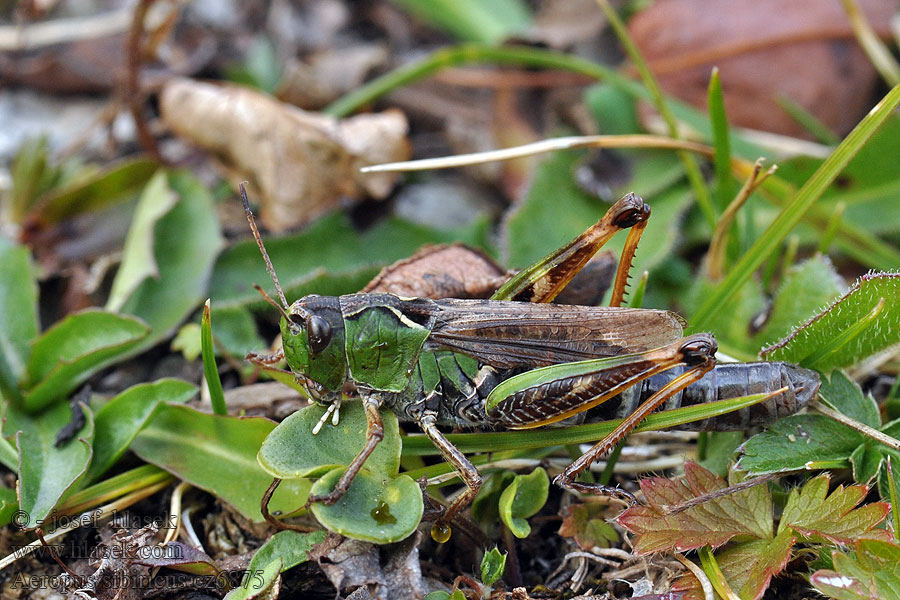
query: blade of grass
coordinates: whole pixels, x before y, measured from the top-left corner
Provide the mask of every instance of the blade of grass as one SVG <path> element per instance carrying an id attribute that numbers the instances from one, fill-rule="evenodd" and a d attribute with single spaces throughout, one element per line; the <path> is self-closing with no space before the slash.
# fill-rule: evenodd
<path id="1" fill-rule="evenodd" d="M 214 414 L 221 415 L 227 415 L 227 407 L 225 401 L 224 393 L 215 360 L 210 318 L 210 302 L 208 298 L 204 305 L 201 321 L 201 349 L 205 379 L 209 388 L 211 402 Z"/>
<path id="2" fill-rule="evenodd" d="M 709 546 L 705 546 L 697 551 L 703 567 L 703 570 L 709 579 L 717 594 L 722 598 L 726 600 L 741 600 L 729 586 Z"/>
<path id="3" fill-rule="evenodd" d="M 843 215 L 846 209 L 846 201 L 838 202 L 829 218 L 824 231 L 822 235 L 817 249 L 819 253 L 826 254 L 833 243 L 843 219 Z"/>
<path id="4" fill-rule="evenodd" d="M 778 246 L 835 179 L 851 159 L 893 112 L 900 102 L 900 84 L 891 90 L 850 133 L 801 188 L 773 222 L 708 297 L 693 316 L 691 323 L 694 331 L 702 331 L 715 311 L 719 309 L 736 294 L 742 285 Z"/>
<path id="5" fill-rule="evenodd" d="M 779 94 L 775 99 L 780 108 L 784 111 L 797 123 L 820 142 L 831 146 L 835 146 L 840 142 L 840 138 L 835 134 L 819 119 L 804 107 L 786 95 Z"/>
<path id="6" fill-rule="evenodd" d="M 868 22 L 855 0 L 842 0 L 842 4 L 859 43 L 885 82 L 891 86 L 900 84 L 900 67 L 888 49 L 881 41 Z"/>
<path id="7" fill-rule="evenodd" d="M 623 22 L 607 0 L 597 0 L 607 19 L 620 41 L 626 53 L 638 71 L 645 86 L 649 92 L 654 106 L 666 123 L 670 137 L 679 139 L 678 124 L 674 115 L 669 108 L 664 96 L 641 53 L 628 34 Z M 698 204 L 706 219 L 711 230 L 715 228 L 716 216 L 706 185 L 697 162 L 692 155 L 684 151 L 679 151 L 678 155 L 682 163 Z"/>
<path id="8" fill-rule="evenodd" d="M 733 177 L 731 171 L 731 153 L 729 127 L 725 110 L 722 85 L 718 67 L 713 67 L 708 88 L 708 105 L 709 115 L 713 137 L 713 145 L 715 149 L 714 160 L 716 204 L 719 212 L 725 210 L 734 195 Z"/>
<path id="9" fill-rule="evenodd" d="M 889 454 L 886 458 L 887 463 L 886 465 L 888 476 L 888 482 L 893 528 L 893 534 L 895 541 L 900 541 L 900 495 L 898 492 L 895 480 L 893 476 L 893 469 L 891 457 Z"/>

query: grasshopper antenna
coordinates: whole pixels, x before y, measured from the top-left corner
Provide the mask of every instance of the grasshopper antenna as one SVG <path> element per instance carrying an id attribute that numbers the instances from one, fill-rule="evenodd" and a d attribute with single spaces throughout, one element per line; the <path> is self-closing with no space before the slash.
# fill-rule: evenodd
<path id="1" fill-rule="evenodd" d="M 277 308 L 284 318 L 291 321 L 287 313 L 290 308 L 287 302 L 271 261 L 264 245 L 252 212 L 250 208 L 249 202 L 245 187 L 245 182 L 241 182 L 240 187 L 241 197 L 245 213 L 257 244 L 263 257 L 268 271 L 273 281 L 278 296 L 281 302 L 281 305 L 275 302 L 259 285 L 253 284 L 267 302 Z"/>

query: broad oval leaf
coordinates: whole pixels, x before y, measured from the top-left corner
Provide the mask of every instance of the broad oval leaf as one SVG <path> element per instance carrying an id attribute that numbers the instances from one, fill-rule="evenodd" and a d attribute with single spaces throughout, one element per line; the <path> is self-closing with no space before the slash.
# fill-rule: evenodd
<path id="1" fill-rule="evenodd" d="M 424 508 L 421 489 L 413 479 L 406 475 L 400 475 L 394 478 L 386 478 L 382 475 L 377 475 L 364 468 L 357 474 L 348 490 L 335 504 L 328 506 L 318 502 L 311 506 L 312 513 L 326 528 L 347 537 L 382 544 L 395 542 L 406 538 L 416 529 L 421 519 Z M 331 491 L 346 469 L 342 467 L 333 470 L 323 476 L 313 485 L 312 495 L 326 494 Z"/>
<path id="2" fill-rule="evenodd" d="M 532 530 L 526 519 L 537 513 L 543 506 L 547 499 L 549 488 L 549 479 L 546 472 L 542 467 L 538 467 L 531 473 L 527 475 L 517 475 L 512 482 L 502 493 L 499 500 L 499 509 L 500 517 L 503 522 L 517 538 L 526 538 Z"/>
<path id="3" fill-rule="evenodd" d="M 311 432 L 325 413 L 325 408 L 318 405 L 311 405 L 294 413 L 277 426 L 263 443 L 258 455 L 259 463 L 272 476 L 284 479 L 319 476 L 335 468 L 349 465 L 366 443 L 366 420 L 362 403 L 356 400 L 342 402 L 339 423 L 336 427 L 329 418 L 316 435 Z M 391 478 L 398 474 L 401 445 L 397 417 L 391 411 L 381 410 L 384 427 L 384 437 L 363 465 L 375 475 Z"/>
<path id="4" fill-rule="evenodd" d="M 35 341 L 27 367 L 28 375 L 32 388 L 24 397 L 24 407 L 30 411 L 35 411 L 65 396 L 99 370 L 123 358 L 134 351 L 146 337 L 148 332 L 148 326 L 137 319 L 96 309 L 89 309 L 68 316 L 43 334 Z"/>
<path id="5" fill-rule="evenodd" d="M 876 353 L 887 349 L 900 343 L 900 273 L 876 273 L 863 276 L 847 294 L 778 343 L 762 350 L 760 354 L 767 360 L 780 360 L 802 364 L 809 357 L 834 344 L 836 338 L 867 317 L 881 299 L 885 300 L 883 309 L 872 323 L 843 345 L 835 348 L 830 354 L 819 356 L 814 365 L 817 370 L 825 372 L 855 364 Z"/>
<path id="6" fill-rule="evenodd" d="M 829 418 L 819 415 L 793 415 L 777 422 L 766 431 L 750 438 L 742 448 L 742 455 L 738 463 L 739 468 L 754 474 L 776 473 L 800 469 L 815 468 L 817 463 L 839 463 L 848 461 L 851 454 L 864 440 L 863 435 Z"/>
<path id="7" fill-rule="evenodd" d="M 323 531 L 304 533 L 288 530 L 277 532 L 266 541 L 254 554 L 247 570 L 243 576 L 240 587 L 234 589 L 226 596 L 226 600 L 237 600 L 255 597 L 268 588 L 270 580 L 279 573 L 275 571 L 270 579 L 266 575 L 275 570 L 268 565 L 278 564 L 281 573 L 299 564 L 308 560 L 309 551 L 312 547 L 325 539 L 327 533 Z"/>
<path id="8" fill-rule="evenodd" d="M 77 487 L 87 470 L 92 456 L 91 442 L 94 432 L 93 416 L 89 408 L 84 408 L 86 422 L 75 438 L 57 448 L 55 444 L 59 430 L 71 421 L 72 415 L 69 404 L 59 403 L 38 415 L 30 415 L 11 405 L 7 405 L 4 436 L 14 437 L 19 452 L 18 495 L 21 518 L 17 524 L 26 528 L 38 527 L 66 494 Z"/>
<path id="9" fill-rule="evenodd" d="M 85 479 L 90 482 L 95 480 L 118 460 L 150 418 L 157 406 L 163 402 L 184 403 L 197 393 L 197 387 L 185 381 L 173 379 L 165 379 L 152 383 L 139 384 L 129 388 L 112 399 L 96 412 L 95 431 L 93 444 L 94 456 Z"/>
<path id="10" fill-rule="evenodd" d="M 247 518 L 258 522 L 263 520 L 260 508 L 261 497 L 272 482 L 272 477 L 260 468 L 255 456 L 263 441 L 275 427 L 276 423 L 260 417 L 243 418 L 206 414 L 189 407 L 164 405 L 159 406 L 151 421 L 132 443 L 131 449 L 144 460 L 158 466 L 230 503 Z M 310 481 L 299 479 L 281 482 L 269 505 L 271 514 L 286 514 L 296 511 L 304 505 L 309 493 Z"/>

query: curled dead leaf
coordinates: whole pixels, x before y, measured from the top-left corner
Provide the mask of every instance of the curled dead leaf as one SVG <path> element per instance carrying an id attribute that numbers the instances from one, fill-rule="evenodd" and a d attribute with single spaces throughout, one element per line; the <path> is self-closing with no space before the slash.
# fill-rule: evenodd
<path id="1" fill-rule="evenodd" d="M 482 252 L 460 244 L 424 246 L 411 257 L 394 263 L 386 267 L 361 291 L 365 293 L 386 292 L 405 297 L 450 298 L 488 298 L 508 278 L 508 273 Z"/>
<path id="2" fill-rule="evenodd" d="M 805 132 L 778 104 L 779 97 L 785 97 L 801 105 L 839 134 L 846 133 L 871 106 L 870 94 L 877 82 L 877 74 L 855 39 L 840 2 L 761 0 L 750 2 L 735 0 L 713 3 L 702 0 L 661 0 L 635 16 L 629 23 L 629 32 L 645 57 L 664 90 L 699 107 L 705 107 L 709 77 L 713 66 L 718 66 L 722 77 L 726 108 L 730 123 L 797 136 Z M 886 34 L 896 3 L 882 0 L 857 0 L 875 30 Z"/>
<path id="3" fill-rule="evenodd" d="M 261 220 L 268 229 L 277 232 L 306 223 L 336 207 L 342 199 L 360 199 L 366 195 L 380 200 L 390 193 L 397 179 L 397 174 L 361 175 L 358 168 L 366 165 L 408 159 L 410 151 L 406 136 L 408 125 L 405 117 L 400 111 L 390 110 L 377 114 L 365 114 L 342 120 L 320 114 L 306 112 L 250 89 L 232 85 L 217 85 L 186 79 L 172 79 L 160 93 L 160 108 L 163 119 L 177 134 L 213 153 L 240 178 L 248 178 L 261 192 Z"/>

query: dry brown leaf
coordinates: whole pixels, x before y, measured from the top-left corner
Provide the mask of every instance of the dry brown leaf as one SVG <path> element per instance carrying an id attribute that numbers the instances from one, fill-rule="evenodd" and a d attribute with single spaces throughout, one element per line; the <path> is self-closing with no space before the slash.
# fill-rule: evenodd
<path id="1" fill-rule="evenodd" d="M 719 66 L 728 117 L 733 124 L 797 136 L 805 131 L 775 103 L 779 96 L 785 96 L 805 107 L 838 134 L 846 133 L 870 107 L 877 74 L 855 39 L 840 2 L 816 0 L 730 0 L 711 3 L 703 0 L 660 0 L 630 20 L 629 30 L 664 90 L 699 107 L 705 107 L 709 77 L 713 66 Z M 860 6 L 876 31 L 885 32 L 898 3 L 884 0 L 859 0 Z"/>
<path id="2" fill-rule="evenodd" d="M 215 154 L 241 178 L 249 179 L 260 192 L 262 221 L 268 229 L 276 232 L 301 225 L 336 207 L 342 199 L 359 199 L 365 196 L 381 199 L 390 193 L 398 176 L 394 174 L 362 175 L 358 169 L 365 165 L 408 159 L 410 152 L 406 136 L 408 125 L 404 115 L 395 109 L 376 114 L 365 114 L 343 120 L 316 113 L 306 112 L 250 89 L 232 85 L 217 85 L 186 79 L 172 79 L 160 93 L 160 108 L 163 120 L 179 135 Z"/>
<path id="3" fill-rule="evenodd" d="M 386 267 L 361 291 L 365 293 L 386 292 L 405 297 L 423 297 L 435 299 L 448 298 L 488 298 L 507 280 L 508 273 L 482 252 L 460 244 L 424 246 L 411 257 L 394 263 Z"/>

